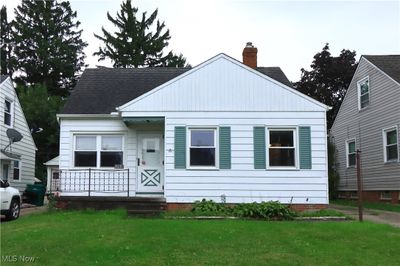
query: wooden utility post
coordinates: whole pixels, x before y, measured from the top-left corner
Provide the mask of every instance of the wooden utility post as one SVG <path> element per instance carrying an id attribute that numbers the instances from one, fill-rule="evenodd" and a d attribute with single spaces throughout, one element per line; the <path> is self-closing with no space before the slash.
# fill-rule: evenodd
<path id="1" fill-rule="evenodd" d="M 357 173 L 357 177 L 358 195 L 358 203 L 359 221 L 362 222 L 363 220 L 363 200 L 362 185 L 361 172 L 360 159 L 360 155 L 361 151 L 358 149 L 357 148 L 356 155 L 356 159 Z"/>

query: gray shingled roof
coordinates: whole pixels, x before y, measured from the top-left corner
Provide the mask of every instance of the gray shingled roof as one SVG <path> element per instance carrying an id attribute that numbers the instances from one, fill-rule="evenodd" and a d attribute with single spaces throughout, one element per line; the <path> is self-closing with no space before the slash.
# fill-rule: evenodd
<path id="1" fill-rule="evenodd" d="M 116 111 L 115 108 L 124 104 L 132 100 L 191 69 L 189 68 L 170 68 L 165 67 L 161 68 L 132 68 L 128 69 L 118 68 L 106 68 L 86 69 L 80 79 L 67 101 L 60 114 L 108 114 Z M 292 85 L 279 67 L 261 67 L 257 69 L 262 73 L 288 86 L 292 87 Z"/>
<path id="2" fill-rule="evenodd" d="M 364 57 L 369 61 L 388 75 L 396 81 L 400 83 L 400 55 L 363 55 L 363 57 Z"/>
<path id="3" fill-rule="evenodd" d="M 0 75 L 0 83 L 4 83 L 2 82 L 5 81 L 8 77 L 8 75 Z"/>

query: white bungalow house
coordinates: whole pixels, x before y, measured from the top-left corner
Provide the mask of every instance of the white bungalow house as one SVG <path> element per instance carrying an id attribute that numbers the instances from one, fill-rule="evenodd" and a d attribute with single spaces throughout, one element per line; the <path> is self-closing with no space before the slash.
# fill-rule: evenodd
<path id="1" fill-rule="evenodd" d="M 328 203 L 327 147 L 326 114 L 328 107 L 295 90 L 279 67 L 257 67 L 257 49 L 249 43 L 243 51 L 244 64 L 224 54 L 220 54 L 193 68 L 86 69 L 59 117 L 60 128 L 60 151 L 59 156 L 60 178 L 59 194 L 70 199 L 75 196 L 90 197 L 118 196 L 123 197 L 162 197 L 169 206 L 185 205 L 204 198 L 230 203 L 257 202 L 275 200 L 288 204 L 321 206 Z"/>
<path id="2" fill-rule="evenodd" d="M 0 176 L 2 180 L 7 180 L 10 184 L 21 192 L 25 190 L 27 184 L 32 184 L 34 183 L 36 147 L 19 101 L 11 79 L 9 76 L 1 75 L 0 84 Z M 12 129 L 18 131 L 22 136 L 21 141 L 10 144 L 7 132 Z"/>

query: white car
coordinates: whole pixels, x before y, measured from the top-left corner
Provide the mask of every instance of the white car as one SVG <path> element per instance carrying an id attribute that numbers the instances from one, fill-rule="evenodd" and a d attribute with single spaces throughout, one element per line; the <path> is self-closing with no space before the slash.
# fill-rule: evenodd
<path id="1" fill-rule="evenodd" d="M 1 212 L 2 215 L 5 215 L 7 220 L 14 220 L 18 218 L 20 214 L 21 200 L 21 196 L 18 190 L 12 187 L 10 187 L 9 183 L 0 179 L 1 186 L 0 187 Z"/>

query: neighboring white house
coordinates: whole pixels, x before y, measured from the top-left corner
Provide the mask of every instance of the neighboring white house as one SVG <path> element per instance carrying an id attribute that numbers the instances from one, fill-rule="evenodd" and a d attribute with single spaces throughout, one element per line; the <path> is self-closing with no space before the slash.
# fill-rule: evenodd
<path id="1" fill-rule="evenodd" d="M 243 52 L 244 64 L 224 54 L 220 54 L 193 68 L 99 69 L 86 69 L 59 117 L 60 127 L 60 150 L 59 159 L 61 196 L 124 196 L 135 197 L 152 195 L 165 198 L 167 203 L 190 203 L 204 198 L 231 203 L 277 200 L 283 203 L 304 204 L 328 204 L 327 146 L 326 115 L 328 107 L 296 91 L 278 67 L 266 68 L 257 68 L 257 49 L 248 44 Z"/>
<path id="2" fill-rule="evenodd" d="M 47 170 L 47 181 L 46 190 L 49 192 L 53 192 L 59 190 L 59 185 L 60 187 L 59 180 L 59 158 L 58 156 L 54 158 L 53 158 L 45 163 L 43 164 L 46 166 Z"/>
<path id="3" fill-rule="evenodd" d="M 20 192 L 24 191 L 27 184 L 34 184 L 35 161 L 36 147 L 32 137 L 26 120 L 11 79 L 10 77 L 1 75 L 0 86 L 0 142 L 0 177 L 4 180 L 8 180 L 11 186 L 18 188 Z M 7 136 L 7 129 L 14 129 L 23 135 L 22 141 L 16 142 L 9 146 L 9 139 Z"/>

